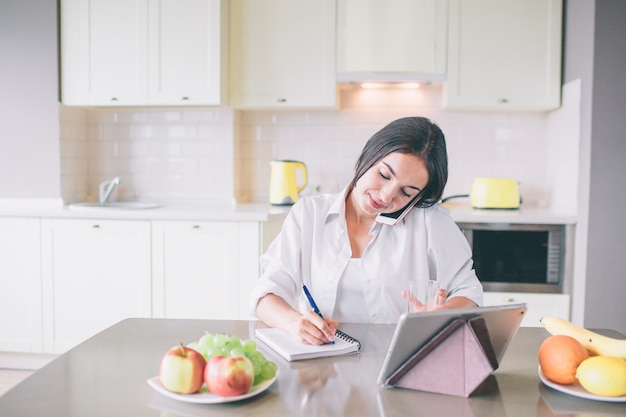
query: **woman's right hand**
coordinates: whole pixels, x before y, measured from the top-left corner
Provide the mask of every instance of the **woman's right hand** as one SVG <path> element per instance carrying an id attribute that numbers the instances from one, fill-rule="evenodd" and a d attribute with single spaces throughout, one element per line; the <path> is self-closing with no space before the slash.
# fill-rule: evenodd
<path id="1" fill-rule="evenodd" d="M 298 338 L 301 342 L 318 345 L 334 342 L 334 337 L 337 326 L 337 321 L 322 318 L 312 310 L 311 310 L 306 313 L 300 315 L 299 319 L 292 323 L 292 325 L 288 330 Z"/>
<path id="2" fill-rule="evenodd" d="M 257 315 L 264 323 L 271 327 L 275 327 L 285 329 L 301 342 L 317 345 L 331 343 L 334 339 L 335 330 L 337 327 L 337 322 L 329 319 L 324 319 L 311 310 L 304 314 L 295 310 L 281 297 L 270 293 L 262 297 L 257 304 Z"/>

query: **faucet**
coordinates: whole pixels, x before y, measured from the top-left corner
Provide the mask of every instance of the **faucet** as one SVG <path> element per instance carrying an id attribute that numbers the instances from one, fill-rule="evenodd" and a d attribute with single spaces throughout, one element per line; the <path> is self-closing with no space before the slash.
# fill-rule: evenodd
<path id="1" fill-rule="evenodd" d="M 120 183 L 120 177 L 116 177 L 111 180 L 102 182 L 99 186 L 99 201 L 100 205 L 106 205 L 111 195 L 114 190 Z"/>

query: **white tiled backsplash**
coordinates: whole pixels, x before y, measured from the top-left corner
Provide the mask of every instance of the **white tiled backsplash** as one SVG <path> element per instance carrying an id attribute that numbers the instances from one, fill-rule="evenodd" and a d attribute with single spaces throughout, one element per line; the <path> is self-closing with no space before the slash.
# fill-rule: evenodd
<path id="1" fill-rule="evenodd" d="M 99 182 L 118 176 L 122 179 L 117 198 L 123 199 L 157 200 L 163 202 L 267 202 L 271 159 L 291 159 L 305 161 L 309 172 L 309 185 L 302 194 L 339 190 L 350 180 L 358 154 L 366 140 L 376 131 L 395 118 L 418 115 L 428 117 L 440 125 L 447 139 L 450 175 L 445 195 L 469 193 L 474 176 L 506 176 L 518 179 L 525 204 L 556 205 L 575 210 L 578 164 L 578 108 L 580 99 L 579 84 L 564 87 L 562 109 L 549 113 L 450 112 L 442 109 L 441 86 L 427 86 L 419 90 L 340 90 L 341 110 L 323 110 L 237 111 L 227 108 L 61 108 L 61 147 L 62 195 L 65 202 L 96 198 Z"/>

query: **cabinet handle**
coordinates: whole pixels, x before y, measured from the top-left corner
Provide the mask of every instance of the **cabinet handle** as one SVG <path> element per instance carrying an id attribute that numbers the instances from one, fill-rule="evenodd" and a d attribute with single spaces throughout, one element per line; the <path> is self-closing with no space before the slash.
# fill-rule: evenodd
<path id="1" fill-rule="evenodd" d="M 101 228 L 100 227 L 100 225 L 99 224 L 96 224 L 92 225 L 92 228 L 97 229 Z"/>
<path id="2" fill-rule="evenodd" d="M 511 297 L 510 297 L 505 300 L 505 301 L 510 303 L 515 302 L 515 299 Z"/>
<path id="3" fill-rule="evenodd" d="M 498 103 L 503 104 L 505 104 L 509 102 L 509 100 L 505 98 L 500 98 L 499 100 L 498 98 Z"/>
<path id="4" fill-rule="evenodd" d="M 200 229 L 200 225 L 193 225 L 192 228 L 195 229 Z"/>
<path id="5" fill-rule="evenodd" d="M 283 103 L 287 102 L 287 99 L 283 98 L 277 98 L 277 102 L 279 103 Z"/>
<path id="6" fill-rule="evenodd" d="M 182 101 L 185 101 L 189 100 L 189 97 L 185 97 L 187 96 L 181 98 Z"/>
<path id="7" fill-rule="evenodd" d="M 119 99 L 117 97 L 113 97 L 112 96 L 111 101 L 116 101 Z"/>

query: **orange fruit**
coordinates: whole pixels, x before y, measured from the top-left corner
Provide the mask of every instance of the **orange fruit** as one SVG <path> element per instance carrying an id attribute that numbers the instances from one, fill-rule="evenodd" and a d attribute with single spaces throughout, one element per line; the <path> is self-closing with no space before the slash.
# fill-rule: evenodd
<path id="1" fill-rule="evenodd" d="M 541 345 L 538 352 L 538 359 L 543 373 L 546 378 L 554 382 L 561 384 L 572 384 L 577 382 L 576 371 L 580 363 L 590 356 L 584 346 L 578 341 L 572 337 L 564 335 L 551 335 Z"/>

